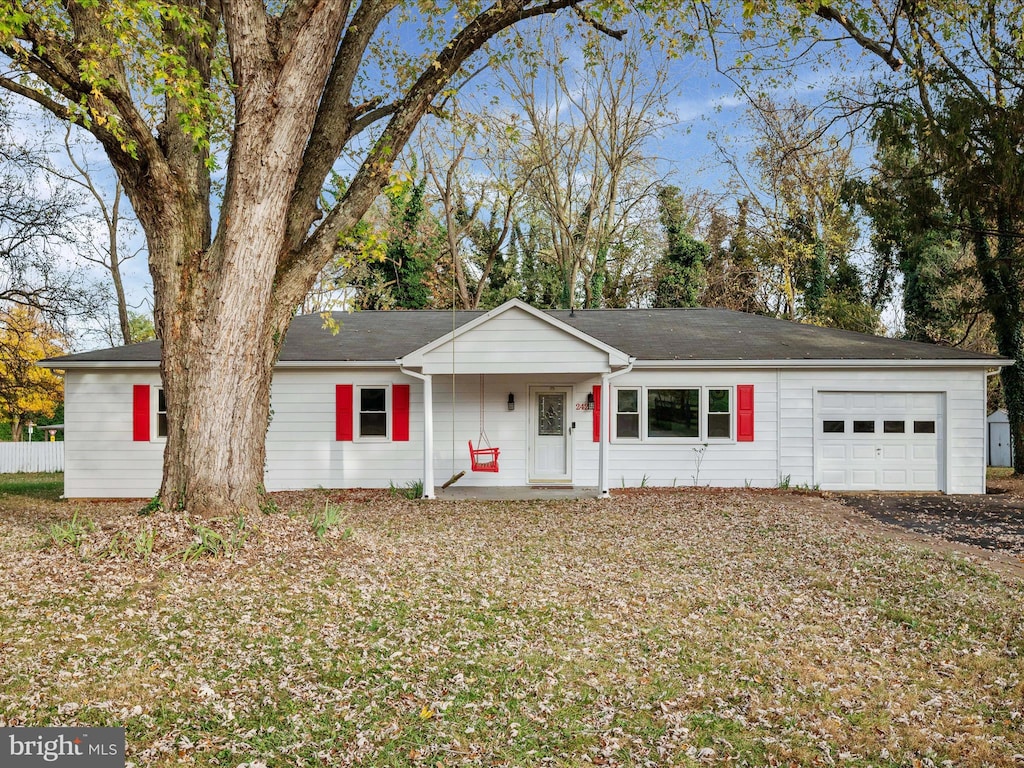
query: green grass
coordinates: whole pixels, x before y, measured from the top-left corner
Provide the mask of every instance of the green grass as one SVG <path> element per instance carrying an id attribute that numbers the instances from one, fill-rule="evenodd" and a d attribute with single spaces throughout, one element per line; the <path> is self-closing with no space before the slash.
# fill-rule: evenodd
<path id="1" fill-rule="evenodd" d="M 19 497 L 48 500 L 58 500 L 63 493 L 64 485 L 64 477 L 62 472 L 58 473 L 22 473 L 0 474 L 0 496 Z"/>

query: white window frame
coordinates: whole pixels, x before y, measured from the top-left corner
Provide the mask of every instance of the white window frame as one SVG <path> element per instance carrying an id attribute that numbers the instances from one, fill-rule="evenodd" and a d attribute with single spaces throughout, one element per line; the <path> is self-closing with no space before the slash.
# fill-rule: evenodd
<path id="1" fill-rule="evenodd" d="M 354 440 L 361 442 L 387 442 L 391 441 L 392 415 L 392 399 L 391 386 L 386 384 L 355 385 L 353 409 L 354 423 Z M 385 435 L 362 435 L 362 428 L 362 394 L 363 390 L 384 390 L 384 407 Z M 377 411 L 367 411 L 364 413 L 380 413 Z"/>
<path id="2" fill-rule="evenodd" d="M 727 443 L 736 442 L 736 397 L 735 386 L 723 386 L 714 385 L 704 387 L 702 391 L 702 430 L 703 442 L 714 443 Z M 727 413 L 729 418 L 729 434 L 725 437 L 711 437 L 708 433 L 708 419 L 711 414 L 710 407 L 710 390 L 726 390 L 729 394 L 729 409 Z M 714 412 L 720 414 L 723 412 Z"/>
<path id="3" fill-rule="evenodd" d="M 736 425 L 737 414 L 735 385 L 661 385 L 656 384 L 641 386 L 625 386 L 613 388 L 610 406 L 613 410 L 611 421 L 611 440 L 618 443 L 684 444 L 697 445 L 706 443 L 715 444 L 731 444 L 737 442 Z M 650 390 L 698 390 L 698 435 L 693 437 L 653 436 L 649 434 L 649 394 Z M 618 394 L 619 390 L 632 390 L 638 392 L 638 399 L 640 428 L 638 438 L 618 436 Z M 708 421 L 711 390 L 724 390 L 729 392 L 729 437 L 709 437 L 708 432 Z"/>
<path id="4" fill-rule="evenodd" d="M 610 404 L 613 410 L 611 421 L 611 439 L 620 442 L 637 443 L 642 442 L 644 433 L 644 425 L 643 420 L 644 412 L 644 388 L 639 386 L 613 388 Z M 637 393 L 637 409 L 636 414 L 638 426 L 636 437 L 626 436 L 621 438 L 618 434 L 618 417 L 620 413 L 618 409 L 618 393 L 622 391 L 632 391 Z M 631 412 L 621 412 L 627 415 Z"/>
<path id="5" fill-rule="evenodd" d="M 151 385 L 150 410 L 150 442 L 166 443 L 167 439 L 167 434 L 160 435 L 160 415 L 164 414 L 166 424 L 166 401 L 164 410 L 160 411 L 160 400 L 165 388 L 161 385 Z"/>

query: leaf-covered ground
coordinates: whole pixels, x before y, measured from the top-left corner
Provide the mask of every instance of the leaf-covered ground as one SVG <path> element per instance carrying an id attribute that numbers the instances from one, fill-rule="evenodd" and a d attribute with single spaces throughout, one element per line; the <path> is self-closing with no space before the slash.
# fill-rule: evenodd
<path id="1" fill-rule="evenodd" d="M 228 554 L 208 555 L 220 545 L 173 512 L 137 516 L 138 503 L 76 504 L 6 496 L 0 502 L 0 725 L 124 725 L 128 733 L 128 760 L 135 765 L 361 766 L 962 765 L 1024 766 L 1024 581 L 962 554 L 939 553 L 895 537 L 832 501 L 808 495 L 748 491 L 652 492 L 617 494 L 610 500 L 539 502 L 412 502 L 386 493 L 277 495 L 277 509 L 219 525 Z"/>

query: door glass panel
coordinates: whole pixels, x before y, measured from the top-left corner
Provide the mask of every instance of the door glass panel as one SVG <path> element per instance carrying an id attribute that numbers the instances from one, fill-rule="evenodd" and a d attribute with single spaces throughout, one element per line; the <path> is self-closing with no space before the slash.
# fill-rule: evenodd
<path id="1" fill-rule="evenodd" d="M 564 395 L 560 393 L 538 394 L 538 434 L 544 436 L 562 436 L 564 432 Z"/>
<path id="2" fill-rule="evenodd" d="M 875 421 L 865 421 L 855 420 L 853 423 L 853 429 L 854 433 L 874 433 L 875 429 Z"/>
<path id="3" fill-rule="evenodd" d="M 917 434 L 935 434 L 935 421 L 914 421 L 914 432 Z"/>
<path id="4" fill-rule="evenodd" d="M 901 420 L 885 420 L 883 426 L 883 430 L 885 434 L 904 433 L 905 431 L 905 422 Z"/>
<path id="5" fill-rule="evenodd" d="M 842 420 L 823 420 L 823 433 L 843 433 L 845 430 L 845 422 Z"/>

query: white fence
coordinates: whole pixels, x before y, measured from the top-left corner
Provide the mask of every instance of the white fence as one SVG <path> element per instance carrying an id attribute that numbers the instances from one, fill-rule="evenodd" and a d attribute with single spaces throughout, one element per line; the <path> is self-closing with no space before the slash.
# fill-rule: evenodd
<path id="1" fill-rule="evenodd" d="M 59 472 L 64 470 L 64 442 L 11 442 L 9 443 L 0 443 L 0 474 L 24 472 Z"/>

